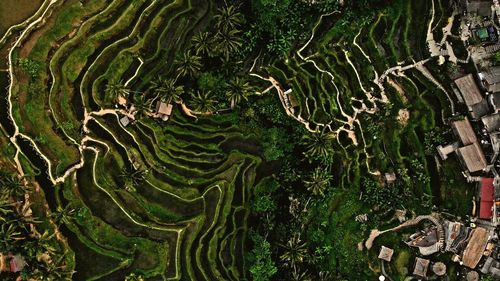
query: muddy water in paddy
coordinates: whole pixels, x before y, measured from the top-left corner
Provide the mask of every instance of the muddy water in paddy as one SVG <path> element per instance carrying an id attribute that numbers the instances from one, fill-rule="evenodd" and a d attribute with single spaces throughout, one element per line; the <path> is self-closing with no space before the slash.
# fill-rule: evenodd
<path id="1" fill-rule="evenodd" d="M 35 13 L 43 2 L 42 0 L 0 0 L 0 35 L 7 31 L 10 26 L 20 23 Z"/>

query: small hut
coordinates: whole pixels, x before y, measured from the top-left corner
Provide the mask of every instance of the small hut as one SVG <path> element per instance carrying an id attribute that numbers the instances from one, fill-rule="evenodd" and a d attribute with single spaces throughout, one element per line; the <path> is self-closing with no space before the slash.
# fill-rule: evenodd
<path id="1" fill-rule="evenodd" d="M 434 264 L 432 268 L 433 272 L 438 276 L 444 276 L 446 273 L 446 266 L 445 264 L 441 262 L 438 262 Z"/>
<path id="2" fill-rule="evenodd" d="M 172 104 L 168 104 L 164 102 L 160 101 L 158 101 L 156 107 L 156 116 L 164 121 L 167 121 L 170 117 L 172 113 L 173 107 L 173 105 Z"/>
<path id="3" fill-rule="evenodd" d="M 382 245 L 378 258 L 387 262 L 390 262 L 392 258 L 394 252 L 393 249 L 383 246 Z"/>
<path id="4" fill-rule="evenodd" d="M 471 271 L 467 273 L 466 278 L 467 281 L 477 281 L 479 280 L 479 276 L 478 272 L 474 271 Z"/>
<path id="5" fill-rule="evenodd" d="M 413 273 L 413 274 L 417 276 L 424 277 L 424 279 L 427 275 L 427 271 L 429 266 L 430 261 L 429 260 L 417 257 L 415 263 L 415 267 Z"/>

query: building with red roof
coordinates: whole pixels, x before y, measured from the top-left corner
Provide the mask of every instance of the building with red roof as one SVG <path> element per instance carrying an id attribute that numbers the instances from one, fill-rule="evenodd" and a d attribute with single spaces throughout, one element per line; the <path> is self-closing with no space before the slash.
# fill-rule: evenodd
<path id="1" fill-rule="evenodd" d="M 479 218 L 482 219 L 491 219 L 493 214 L 492 207 L 493 209 L 494 199 L 494 187 L 493 183 L 494 179 L 492 178 L 482 178 L 481 182 L 480 183 L 480 203 Z"/>

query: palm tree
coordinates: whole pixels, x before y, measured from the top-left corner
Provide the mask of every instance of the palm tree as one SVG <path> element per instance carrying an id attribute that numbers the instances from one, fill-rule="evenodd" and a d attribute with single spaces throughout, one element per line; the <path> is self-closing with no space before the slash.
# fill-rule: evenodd
<path id="1" fill-rule="evenodd" d="M 236 59 L 232 58 L 221 57 L 221 70 L 228 76 L 230 76 L 236 72 L 237 72 L 242 69 L 241 68 L 243 64 L 243 61 L 241 60 Z"/>
<path id="2" fill-rule="evenodd" d="M 240 31 L 236 29 L 232 28 L 223 28 L 217 32 L 216 36 L 216 40 L 217 44 L 216 47 L 219 52 L 223 54 L 226 59 L 230 58 L 230 54 L 237 51 L 242 45 L 241 36 L 239 35 Z"/>
<path id="3" fill-rule="evenodd" d="M 2 249 L 2 252 L 8 252 L 14 249 L 16 245 L 14 245 L 16 241 L 24 239 L 21 232 L 16 226 L 15 224 L 7 222 L 3 222 L 0 228 L 0 249 Z"/>
<path id="4" fill-rule="evenodd" d="M 64 208 L 60 206 L 57 207 L 55 213 L 54 211 L 51 215 L 55 222 L 55 223 L 59 225 L 63 223 L 67 223 L 73 220 L 75 215 L 76 209 L 74 208 L 69 204 L 64 207 Z"/>
<path id="5" fill-rule="evenodd" d="M 40 234 L 34 239 L 30 239 L 29 241 L 25 241 L 22 246 L 23 248 L 29 256 L 35 257 L 44 253 L 46 253 L 51 256 L 54 256 L 58 250 L 51 244 L 56 240 L 53 240 L 55 234 L 54 232 L 50 233 L 50 232 L 46 230 L 41 234 Z"/>
<path id="6" fill-rule="evenodd" d="M 280 259 L 285 262 L 290 264 L 293 268 L 297 263 L 302 263 L 307 254 L 306 243 L 303 243 L 300 238 L 300 234 L 294 234 L 287 242 L 285 245 L 279 245 L 283 247 L 285 252 L 280 256 Z"/>
<path id="7" fill-rule="evenodd" d="M 161 96 L 162 101 L 167 102 L 165 103 L 178 102 L 180 99 L 180 97 L 184 90 L 183 86 L 176 86 L 176 80 L 168 78 L 166 79 L 160 76 L 156 77 L 158 78 L 151 82 L 151 89 L 155 92 Z"/>
<path id="8" fill-rule="evenodd" d="M 226 92 L 226 96 L 227 96 L 230 102 L 232 110 L 233 108 L 243 100 L 247 101 L 248 100 L 248 96 L 252 89 L 252 88 L 248 82 L 244 80 L 239 77 L 235 77 L 235 79 L 229 82 L 228 85 L 228 91 Z"/>
<path id="9" fill-rule="evenodd" d="M 134 100 L 135 116 L 137 119 L 141 118 L 144 114 L 150 111 L 152 105 L 152 101 L 149 99 L 143 94 L 139 94 L 134 96 Z"/>
<path id="10" fill-rule="evenodd" d="M 14 204 L 10 201 L 9 194 L 5 193 L 1 193 L 3 194 L 0 194 L 0 221 L 6 221 L 6 215 L 10 214 L 12 213 L 14 209 L 13 208 Z"/>
<path id="11" fill-rule="evenodd" d="M 335 138 L 335 134 L 331 132 L 326 132 L 326 127 L 324 127 L 322 131 L 310 134 L 304 136 L 302 141 L 306 146 L 306 150 L 304 153 L 307 157 L 312 158 L 321 158 L 325 159 L 332 155 L 333 151 L 333 141 Z"/>
<path id="12" fill-rule="evenodd" d="M 28 188 L 29 187 L 25 186 L 21 178 L 19 178 L 17 174 L 12 174 L 10 175 L 6 175 L 0 179 L 0 183 L 4 188 L 3 192 L 4 191 L 8 192 L 9 195 L 14 197 L 17 198 L 21 198 L 26 192 Z"/>
<path id="13" fill-rule="evenodd" d="M 30 278 L 37 280 L 72 280 L 72 276 L 74 272 L 69 270 L 70 269 L 64 261 L 65 261 L 67 257 L 65 253 L 57 253 L 55 256 L 59 257 L 55 260 L 50 259 L 50 262 L 42 263 L 37 263 L 38 267 L 30 273 Z"/>
<path id="14" fill-rule="evenodd" d="M 191 94 L 190 105 L 193 106 L 194 111 L 205 113 L 210 113 L 216 110 L 215 103 L 216 105 L 216 100 L 212 99 L 212 92 L 208 91 L 204 92 L 196 91 L 198 92 L 192 92 Z"/>
<path id="15" fill-rule="evenodd" d="M 318 275 L 319 275 L 319 281 L 333 281 L 334 279 L 334 277 L 332 273 L 327 271 L 320 271 Z"/>
<path id="16" fill-rule="evenodd" d="M 124 184 L 124 189 L 131 192 L 135 191 L 135 186 L 139 185 L 140 184 L 145 180 L 147 172 L 146 170 L 136 169 L 129 169 L 125 167 L 121 170 L 119 177 L 123 180 Z"/>
<path id="17" fill-rule="evenodd" d="M 293 281 L 311 281 L 311 277 L 308 273 L 307 270 L 303 271 L 299 269 L 297 269 L 294 265 L 294 268 L 291 274 L 292 280 Z"/>
<path id="18" fill-rule="evenodd" d="M 129 94 L 130 90 L 124 86 L 123 82 L 120 80 L 121 81 L 116 80 L 112 80 L 107 82 L 109 83 L 106 85 L 105 92 L 106 97 L 110 97 L 113 100 L 117 100 L 120 96 L 125 97 Z"/>
<path id="19" fill-rule="evenodd" d="M 328 171 L 327 169 L 319 168 L 321 167 L 316 167 L 316 168 L 307 180 L 303 181 L 308 190 L 312 192 L 315 196 L 320 195 L 324 198 L 324 193 L 325 189 L 329 186 L 332 177 Z"/>
<path id="20" fill-rule="evenodd" d="M 215 25 L 217 29 L 230 28 L 234 28 L 238 27 L 242 24 L 244 23 L 244 19 L 243 15 L 239 12 L 238 12 L 236 7 L 233 5 L 229 5 L 231 6 L 226 6 L 219 9 L 218 10 L 218 14 L 215 15 L 216 23 Z"/>
<path id="21" fill-rule="evenodd" d="M 212 37 L 211 37 L 209 32 L 201 32 L 193 36 L 192 40 L 193 46 L 194 46 L 196 55 L 207 55 L 209 56 L 212 52 L 212 46 L 213 42 Z"/>
<path id="22" fill-rule="evenodd" d="M 126 275 L 125 281 L 143 281 L 145 280 L 143 276 L 139 275 L 137 275 L 134 273 L 130 273 L 127 277 Z"/>
<path id="23" fill-rule="evenodd" d="M 191 53 L 191 50 L 187 50 L 181 55 L 177 57 L 174 63 L 177 67 L 177 72 L 179 77 L 193 77 L 196 75 L 195 74 L 199 72 L 202 66 L 200 57 L 196 55 Z"/>

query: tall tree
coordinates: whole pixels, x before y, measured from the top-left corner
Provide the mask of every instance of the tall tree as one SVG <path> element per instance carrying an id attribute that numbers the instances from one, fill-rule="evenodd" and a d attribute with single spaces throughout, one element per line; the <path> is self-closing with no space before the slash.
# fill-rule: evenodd
<path id="1" fill-rule="evenodd" d="M 156 93 L 161 96 L 162 101 L 169 103 L 176 102 L 180 101 L 180 97 L 184 91 L 184 87 L 181 85 L 176 85 L 176 80 L 168 78 L 164 78 L 159 75 L 156 79 L 151 82 L 151 89 Z"/>
<path id="2" fill-rule="evenodd" d="M 23 237 L 21 230 L 16 227 L 16 224 L 11 223 L 7 222 L 2 222 L 0 228 L 0 248 L 3 253 L 8 252 L 14 250 L 16 245 L 15 246 L 16 241 L 18 241 L 24 239 L 24 235 Z"/>
<path id="3" fill-rule="evenodd" d="M 244 23 L 244 19 L 243 14 L 240 13 L 234 5 L 229 5 L 218 9 L 218 13 L 214 17 L 216 21 L 215 25 L 217 29 L 221 29 L 228 28 L 233 29 L 238 27 L 242 24 Z"/>
<path id="4" fill-rule="evenodd" d="M 209 32 L 199 32 L 198 34 L 194 35 L 192 39 L 192 43 L 194 47 L 196 55 L 205 55 L 210 56 L 212 53 L 212 47 L 213 41 L 211 36 Z"/>
<path id="5" fill-rule="evenodd" d="M 191 50 L 187 50 L 177 57 L 174 63 L 175 64 L 177 68 L 177 72 L 179 77 L 194 77 L 200 70 L 202 66 L 201 59 L 200 57 L 192 53 Z"/>
<path id="6" fill-rule="evenodd" d="M 120 96 L 125 97 L 127 97 L 130 91 L 127 87 L 126 88 L 121 80 L 110 80 L 112 81 L 108 81 L 108 83 L 106 86 L 105 91 L 105 95 L 113 100 L 117 100 Z"/>
<path id="7" fill-rule="evenodd" d="M 6 217 L 7 215 L 13 213 L 13 208 L 14 204 L 10 201 L 9 194 L 7 193 L 4 193 L 0 194 L 0 223 L 1 221 L 5 221 L 7 220 Z"/>
<path id="8" fill-rule="evenodd" d="M 292 281 L 312 281 L 311 277 L 306 270 L 303 271 L 295 266 L 294 266 L 293 270 L 291 273 Z"/>
<path id="9" fill-rule="evenodd" d="M 315 159 L 321 158 L 325 159 L 331 156 L 333 152 L 333 141 L 335 138 L 335 134 L 331 132 L 327 132 L 324 126 L 323 130 L 315 133 L 305 135 L 302 140 L 303 144 L 307 147 L 304 153 L 308 158 L 317 158 Z"/>
<path id="10" fill-rule="evenodd" d="M 60 224 L 69 222 L 73 220 L 75 215 L 76 209 L 74 208 L 69 204 L 64 207 L 64 208 L 60 206 L 57 207 L 55 212 L 52 213 L 52 218 L 54 219 L 55 223 L 59 225 Z"/>
<path id="11" fill-rule="evenodd" d="M 145 279 L 141 275 L 137 275 L 134 273 L 130 273 L 125 279 L 125 281 L 144 281 Z"/>
<path id="12" fill-rule="evenodd" d="M 192 92 L 191 95 L 190 104 L 193 108 L 196 111 L 204 113 L 208 113 L 212 112 L 216 110 L 215 103 L 216 105 L 216 100 L 213 99 L 213 95 L 212 92 L 208 91 L 198 91 L 196 92 Z"/>
<path id="13" fill-rule="evenodd" d="M 319 279 L 318 281 L 331 281 L 335 280 L 333 274 L 331 272 L 325 271 L 320 271 L 318 275 Z"/>
<path id="14" fill-rule="evenodd" d="M 147 98 L 145 94 L 139 94 L 134 96 L 134 107 L 136 111 L 135 115 L 136 119 L 138 119 L 145 115 L 146 113 L 150 111 L 152 105 L 152 101 L 151 100 Z"/>
<path id="15" fill-rule="evenodd" d="M 135 186 L 136 186 L 140 184 L 146 179 L 147 171 L 139 169 L 131 169 L 124 167 L 121 171 L 121 172 L 119 176 L 122 180 L 124 189 L 128 191 L 135 191 Z"/>
<path id="16" fill-rule="evenodd" d="M 226 95 L 228 98 L 231 105 L 231 108 L 233 108 L 237 105 L 243 100 L 247 101 L 252 88 L 248 82 L 237 76 L 233 79 L 233 80 L 228 83 L 228 87 L 227 90 Z"/>
<path id="17" fill-rule="evenodd" d="M 316 167 L 316 168 L 312 173 L 307 180 L 303 181 L 307 189 L 317 196 L 318 195 L 324 197 L 324 191 L 329 187 L 332 177 L 328 170 L 320 167 Z"/>
<path id="18" fill-rule="evenodd" d="M 227 60 L 231 54 L 235 52 L 242 46 L 242 42 L 239 29 L 231 28 L 223 28 L 218 31 L 216 35 L 217 49 Z"/>
<path id="19" fill-rule="evenodd" d="M 10 195 L 16 198 L 21 198 L 25 194 L 28 189 L 28 187 L 24 185 L 24 184 L 21 178 L 16 174 L 10 174 L 0 178 L 0 185 L 2 185 L 4 189 L 2 189 Z"/>
<path id="20" fill-rule="evenodd" d="M 303 262 L 307 254 L 306 242 L 305 244 L 300 238 L 300 234 L 295 234 L 286 242 L 288 243 L 279 245 L 284 249 L 284 253 L 280 257 L 281 260 L 287 263 L 293 267 L 299 263 Z"/>

